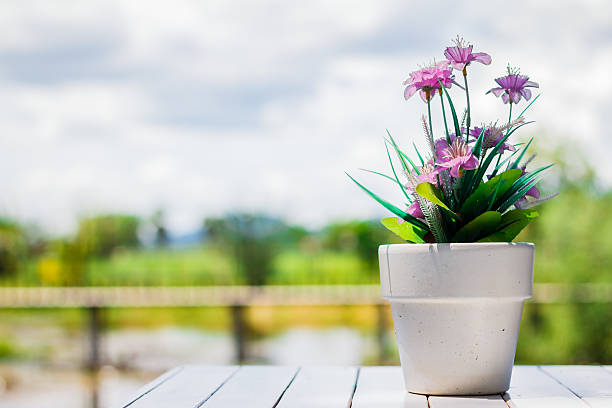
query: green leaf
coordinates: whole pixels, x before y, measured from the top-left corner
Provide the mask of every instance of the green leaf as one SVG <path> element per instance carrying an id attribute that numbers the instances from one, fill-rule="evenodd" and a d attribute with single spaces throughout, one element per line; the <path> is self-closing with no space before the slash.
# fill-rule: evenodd
<path id="1" fill-rule="evenodd" d="M 425 162 L 418 149 L 415 143 L 413 141 L 413 146 L 416 153 L 419 158 L 420 162 L 421 162 L 421 166 L 424 166 L 425 164 Z"/>
<path id="2" fill-rule="evenodd" d="M 518 166 L 524 155 L 531 144 L 533 140 L 533 136 L 529 141 L 527 145 L 523 148 L 520 155 L 510 167 L 511 168 L 518 168 Z"/>
<path id="3" fill-rule="evenodd" d="M 360 170 L 374 174 L 381 176 L 395 183 L 397 183 L 396 179 L 387 175 L 383 173 L 370 170 L 361 168 Z"/>
<path id="4" fill-rule="evenodd" d="M 347 173 L 346 173 L 348 177 L 377 202 L 397 216 L 401 218 L 419 228 L 424 230 L 429 231 L 427 224 L 413 216 L 408 214 L 391 204 L 376 195 L 358 182 L 352 177 Z"/>
<path id="5" fill-rule="evenodd" d="M 406 154 L 401 151 L 393 138 L 388 130 L 386 130 L 388 137 L 389 135 L 390 141 L 400 160 L 404 169 L 407 173 L 410 173 L 410 170 L 407 165 L 405 160 L 409 160 L 408 161 L 411 165 L 412 166 L 414 171 L 418 174 L 420 174 L 418 168 Z"/>
<path id="6" fill-rule="evenodd" d="M 479 242 L 510 242 L 532 221 L 539 216 L 537 211 L 529 209 L 516 209 L 506 212 L 502 217 L 500 226 L 496 232 L 479 240 Z"/>
<path id="7" fill-rule="evenodd" d="M 453 103 L 446 89 L 440 80 L 438 80 L 438 82 L 441 88 L 446 96 L 449 103 L 450 108 L 453 119 L 455 131 L 455 134 L 457 138 L 461 138 L 461 132 L 459 123 L 455 108 L 454 107 Z"/>
<path id="8" fill-rule="evenodd" d="M 492 178 L 485 183 L 480 184 L 473 194 L 466 199 L 459 211 L 465 220 L 470 220 L 486 210 L 489 206 L 491 196 L 494 194 L 497 188 L 497 196 L 503 196 L 522 175 L 522 171 L 519 169 L 510 169 Z"/>
<path id="9" fill-rule="evenodd" d="M 541 95 L 542 94 L 538 94 L 525 108 L 517 117 L 518 118 L 524 115 L 524 114 L 531 106 Z"/>
<path id="10" fill-rule="evenodd" d="M 535 186 L 540 181 L 541 177 L 538 177 L 522 187 L 509 198 L 504 201 L 498 208 L 501 211 L 505 211 L 513 205 L 520 199 L 525 196 L 528 190 Z"/>
<path id="11" fill-rule="evenodd" d="M 488 211 L 481 214 L 465 225 L 460 229 L 457 232 L 452 239 L 451 242 L 475 242 L 484 237 L 488 236 L 497 230 L 502 220 L 502 215 L 496 211 Z"/>
<path id="12" fill-rule="evenodd" d="M 532 172 L 522 175 L 503 196 L 500 200 L 502 203 L 498 209 L 503 212 L 511 206 L 519 199 L 524 196 L 527 191 L 536 184 L 542 178 L 537 176 L 542 172 L 553 166 L 551 163 L 550 165 L 540 168 Z"/>
<path id="13" fill-rule="evenodd" d="M 480 158 L 481 151 L 485 133 L 486 127 L 483 127 L 474 145 L 473 150 L 473 154 L 478 158 Z"/>
<path id="14" fill-rule="evenodd" d="M 396 181 L 406 198 L 410 201 L 410 197 L 407 192 L 404 186 L 399 180 L 392 161 L 391 156 L 389 152 L 388 146 L 385 142 L 386 153 L 387 152 L 390 165 Z"/>
<path id="15" fill-rule="evenodd" d="M 468 190 L 470 193 L 474 192 L 480 182 L 483 178 L 491 163 L 494 158 L 498 153 L 501 147 L 512 134 L 523 126 L 527 125 L 534 122 L 526 122 L 510 130 L 510 128 L 504 137 L 500 139 L 496 145 L 492 148 L 490 152 L 479 166 L 473 183 Z"/>
<path id="16" fill-rule="evenodd" d="M 417 185 L 416 190 L 417 194 L 431 202 L 439 206 L 454 219 L 457 220 L 459 219 L 458 215 L 452 211 L 450 209 L 441 199 L 442 194 L 440 190 L 430 183 L 425 182 Z"/>
<path id="17" fill-rule="evenodd" d="M 414 243 L 425 243 L 424 237 L 427 232 L 418 228 L 407 222 L 404 222 L 400 224 L 398 223 L 399 217 L 389 217 L 381 220 L 381 223 L 388 229 L 403 239 L 409 242 Z"/>

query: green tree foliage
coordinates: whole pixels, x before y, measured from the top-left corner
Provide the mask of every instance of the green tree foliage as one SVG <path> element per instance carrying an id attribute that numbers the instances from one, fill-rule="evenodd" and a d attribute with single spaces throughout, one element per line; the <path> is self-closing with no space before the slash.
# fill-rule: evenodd
<path id="1" fill-rule="evenodd" d="M 378 246 L 382 244 L 391 243 L 403 243 L 405 242 L 382 226 L 379 222 L 373 221 L 348 221 L 350 222 L 335 223 L 328 226 L 323 230 L 323 248 L 330 250 L 356 253 L 360 258 L 374 273 L 378 273 L 377 263 L 378 261 Z"/>
<path id="2" fill-rule="evenodd" d="M 264 285 L 272 273 L 272 260 L 282 247 L 293 245 L 306 234 L 306 230 L 299 228 L 291 228 L 279 219 L 259 215 L 245 214 L 235 214 L 220 218 L 207 218 L 204 222 L 204 230 L 206 239 L 232 256 L 236 261 L 240 274 L 249 285 Z"/>
<path id="3" fill-rule="evenodd" d="M 81 247 L 85 256 L 92 256 L 105 257 L 110 255 L 115 249 L 120 247 L 127 248 L 134 248 L 140 245 L 138 234 L 140 222 L 139 218 L 131 215 L 110 214 L 81 219 L 78 226 L 78 231 L 74 242 Z"/>
<path id="4" fill-rule="evenodd" d="M 5 276 L 13 276 L 18 272 L 26 254 L 27 246 L 25 235 L 21 227 L 15 222 L 6 218 L 0 218 L 0 277 Z"/>

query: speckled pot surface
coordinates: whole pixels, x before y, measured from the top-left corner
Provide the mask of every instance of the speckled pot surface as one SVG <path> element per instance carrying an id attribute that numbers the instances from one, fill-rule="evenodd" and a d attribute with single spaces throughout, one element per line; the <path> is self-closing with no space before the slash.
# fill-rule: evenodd
<path id="1" fill-rule="evenodd" d="M 406 388 L 409 392 L 434 395 L 465 395 L 496 394 L 506 391 L 509 386 L 524 301 L 532 295 L 534 245 L 527 243 L 458 243 L 454 244 L 400 244 L 379 246 L 379 254 L 382 294 L 390 303 Z"/>

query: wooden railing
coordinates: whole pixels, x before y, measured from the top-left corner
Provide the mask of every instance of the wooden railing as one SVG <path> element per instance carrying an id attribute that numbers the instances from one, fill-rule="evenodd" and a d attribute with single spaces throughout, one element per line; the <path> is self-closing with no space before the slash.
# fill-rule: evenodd
<path id="1" fill-rule="evenodd" d="M 88 312 L 89 354 L 85 365 L 94 371 L 100 367 L 100 335 L 104 325 L 104 312 L 106 308 L 161 307 L 227 307 L 231 310 L 233 336 L 236 362 L 244 362 L 248 357 L 245 338 L 248 327 L 245 310 L 249 307 L 264 306 L 298 306 L 302 305 L 345 306 L 369 305 L 377 308 L 377 336 L 379 352 L 379 361 L 384 362 L 389 323 L 387 305 L 381 297 L 379 285 L 295 285 L 291 286 L 202 286 L 180 287 L 0 287 L 0 308 L 81 308 Z M 544 304 L 557 303 L 612 303 L 612 284 L 536 284 L 531 302 Z"/>

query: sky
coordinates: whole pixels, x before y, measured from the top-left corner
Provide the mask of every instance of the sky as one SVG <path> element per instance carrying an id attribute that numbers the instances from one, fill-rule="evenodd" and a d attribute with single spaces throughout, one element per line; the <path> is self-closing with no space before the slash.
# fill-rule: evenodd
<path id="1" fill-rule="evenodd" d="M 417 97 L 404 101 L 402 82 L 418 67 L 443 58 L 442 52 L 458 34 L 494 58 L 491 66 L 470 66 L 473 123 L 505 120 L 508 107 L 492 95 L 484 95 L 509 62 L 540 84 L 542 94 L 527 117 L 538 122 L 517 136 L 517 142 L 542 133 L 548 143 L 580 147 L 596 167 L 599 182 L 608 189 L 612 185 L 611 132 L 606 122 L 612 114 L 612 3 L 604 1 L 523 1 L 417 2 L 401 0 L 352 1 L 318 0 L 305 1 L 144 1 L 96 0 L 88 1 L 33 1 L 0 3 L 0 167 L 0 214 L 38 225 L 51 234 L 72 232 L 79 217 L 104 212 L 132 213 L 145 217 L 162 208 L 170 229 L 178 233 L 198 229 L 203 218 L 237 211 L 264 212 L 315 228 L 331 220 L 380 217 L 387 213 L 348 180 L 346 170 L 380 194 L 401 204 L 401 193 L 385 180 L 360 172 L 359 168 L 388 171 L 383 137 L 387 128 L 403 146 L 424 145 L 419 121 L 426 105 Z M 434 100 L 434 132 L 441 136 L 440 111 Z M 450 91 L 462 110 L 463 96 L 458 88 Z"/>

